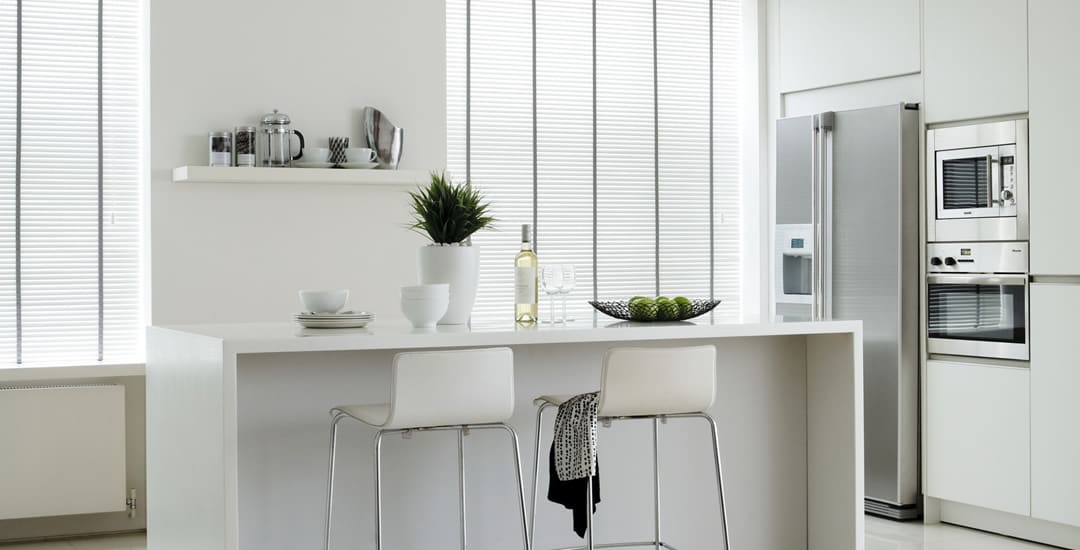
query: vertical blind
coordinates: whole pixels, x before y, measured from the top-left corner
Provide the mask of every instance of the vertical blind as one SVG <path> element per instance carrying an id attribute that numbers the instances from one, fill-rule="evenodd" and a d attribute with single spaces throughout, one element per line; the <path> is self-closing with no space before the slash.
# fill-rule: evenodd
<path id="1" fill-rule="evenodd" d="M 457 181 L 470 180 L 492 203 L 499 230 L 479 233 L 473 240 L 481 252 L 481 283 L 474 315 L 476 321 L 505 321 L 513 316 L 513 257 L 519 246 L 519 224 L 534 223 L 540 264 L 571 263 L 577 268 L 577 287 L 568 300 L 571 317 L 593 316 L 586 300 L 657 294 L 721 298 L 716 317 L 737 319 L 740 306 L 740 164 L 739 92 L 741 16 L 738 0 L 447 0 L 448 168 Z M 541 318 L 548 317 L 542 294 Z"/>
<path id="2" fill-rule="evenodd" d="M 0 361 L 4 364 L 80 364 L 143 360 L 140 192 L 142 86 L 141 73 L 141 0 L 13 0 L 0 3 Z"/>

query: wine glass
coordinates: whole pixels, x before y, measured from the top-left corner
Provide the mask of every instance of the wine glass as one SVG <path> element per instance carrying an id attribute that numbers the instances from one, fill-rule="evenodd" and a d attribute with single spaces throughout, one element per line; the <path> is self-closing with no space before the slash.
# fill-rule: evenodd
<path id="1" fill-rule="evenodd" d="M 541 287 L 549 299 L 549 318 L 543 322 L 553 324 L 557 322 L 555 315 L 554 302 L 554 296 L 559 293 L 563 283 L 563 276 L 562 267 L 558 264 L 551 264 L 540 267 L 540 277 Z"/>
<path id="2" fill-rule="evenodd" d="M 576 272 L 573 264 L 563 264 L 561 267 L 561 284 L 559 288 L 559 293 L 562 298 L 562 321 L 565 323 L 574 320 L 569 318 L 567 312 L 567 296 L 575 289 L 576 283 Z"/>

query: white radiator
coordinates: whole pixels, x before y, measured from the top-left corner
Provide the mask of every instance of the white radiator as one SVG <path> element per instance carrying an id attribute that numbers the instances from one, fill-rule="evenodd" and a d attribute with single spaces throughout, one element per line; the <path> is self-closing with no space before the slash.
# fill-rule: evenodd
<path id="1" fill-rule="evenodd" d="M 15 388 L 0 388 L 0 519 L 5 519 L 121 511 L 126 510 L 125 388 L 120 385 Z"/>

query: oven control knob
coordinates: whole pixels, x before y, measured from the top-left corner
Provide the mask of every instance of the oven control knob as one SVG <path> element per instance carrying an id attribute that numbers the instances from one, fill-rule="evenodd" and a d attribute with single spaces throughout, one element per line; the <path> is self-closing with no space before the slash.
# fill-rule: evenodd
<path id="1" fill-rule="evenodd" d="M 946 257 L 944 260 L 945 265 L 950 266 L 954 266 L 958 263 L 957 262 L 954 257 Z"/>
<path id="2" fill-rule="evenodd" d="M 937 257 L 932 257 L 930 260 L 930 264 L 934 266 L 939 266 L 943 263 L 941 258 Z"/>
<path id="3" fill-rule="evenodd" d="M 1000 194 L 1001 202 L 1008 202 L 1014 199 L 1014 194 L 1012 190 L 1008 189 L 1003 189 Z"/>

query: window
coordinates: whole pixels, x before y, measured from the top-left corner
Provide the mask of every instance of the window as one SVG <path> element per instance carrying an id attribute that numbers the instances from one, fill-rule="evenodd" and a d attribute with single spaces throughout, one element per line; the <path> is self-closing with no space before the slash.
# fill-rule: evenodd
<path id="1" fill-rule="evenodd" d="M 142 257 L 141 247 L 142 41 L 142 6 L 139 0 L 13 0 L 0 3 L 0 364 L 85 364 L 141 361 L 143 356 Z"/>
<path id="2" fill-rule="evenodd" d="M 721 298 L 715 317 L 736 320 L 740 313 L 740 139 L 739 92 L 741 19 L 740 0 L 451 0 L 447 1 L 448 166 L 457 181 L 468 179 L 491 200 L 500 231 L 479 233 L 473 240 L 481 252 L 481 282 L 473 320 L 504 321 L 513 315 L 513 260 L 521 223 L 534 223 L 540 263 L 572 263 L 577 267 L 578 284 L 570 302 L 574 318 L 593 318 L 587 299 L 624 299 L 637 294 Z"/>

